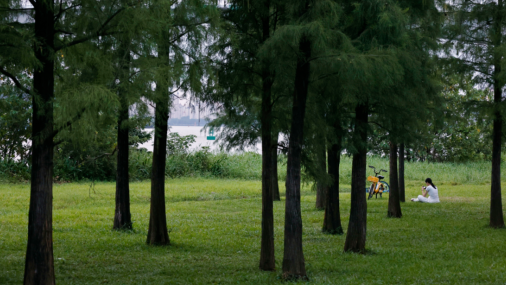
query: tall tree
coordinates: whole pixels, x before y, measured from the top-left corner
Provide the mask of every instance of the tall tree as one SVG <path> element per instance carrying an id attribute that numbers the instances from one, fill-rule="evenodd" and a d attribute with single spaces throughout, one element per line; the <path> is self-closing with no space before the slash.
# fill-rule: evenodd
<path id="1" fill-rule="evenodd" d="M 328 149 L 328 173 L 332 179 L 332 184 L 326 188 L 325 203 L 325 213 L 323 227 L 323 231 L 332 234 L 344 234 L 341 223 L 339 201 L 339 170 L 342 147 L 342 141 L 343 131 L 340 124 L 340 121 L 335 121 L 333 128 L 336 135 L 335 140 Z"/>
<path id="2" fill-rule="evenodd" d="M 279 189 L 278 174 L 278 133 L 274 133 L 273 135 L 272 142 L 272 154 L 271 158 L 272 164 L 272 187 L 273 201 L 281 201 Z"/>
<path id="3" fill-rule="evenodd" d="M 393 217 L 398 218 L 402 217 L 402 214 L 400 204 L 400 199 L 398 181 L 397 158 L 397 144 L 391 139 L 390 146 L 390 152 L 389 157 L 390 165 L 389 169 L 390 181 L 390 187 L 389 198 L 388 209 L 387 213 L 388 217 Z"/>
<path id="4" fill-rule="evenodd" d="M 85 0 L 68 3 L 60 2 L 57 8 L 52 0 L 30 0 L 31 7 L 20 7 L 18 1 L 3 1 L 7 6 L 0 11 L 0 21 L 10 27 L 10 30 L 1 29 L 0 72 L 11 79 L 18 88 L 31 95 L 33 112 L 32 123 L 32 145 L 31 190 L 28 223 L 28 241 L 25 266 L 24 284 L 55 284 L 52 235 L 52 222 L 53 138 L 60 130 L 79 118 L 75 113 L 75 119 L 67 118 L 67 123 L 54 127 L 55 72 L 62 69 L 57 57 L 69 49 L 97 38 L 107 36 L 114 26 L 115 19 L 125 8 L 112 5 L 108 2 L 104 2 L 101 10 L 93 9 L 94 12 L 86 13 L 93 4 Z M 32 86 L 22 85 L 18 79 L 25 70 L 33 71 Z M 82 29 L 82 25 L 76 23 L 88 23 L 87 29 Z M 22 53 L 25 58 L 18 58 Z"/>
<path id="5" fill-rule="evenodd" d="M 128 167 L 129 153 L 129 109 L 132 102 L 129 102 L 128 85 L 131 74 L 131 55 L 129 38 L 121 38 L 117 52 L 118 65 L 117 70 L 119 84 L 117 88 L 117 93 L 119 101 L 119 106 L 117 124 L 117 161 L 116 180 L 115 211 L 113 225 L 113 229 L 132 229 L 132 223 L 130 210 L 129 179 Z"/>
<path id="6" fill-rule="evenodd" d="M 255 143 L 260 137 L 262 144 L 262 232 L 260 261 L 259 266 L 261 270 L 271 271 L 275 270 L 274 247 L 273 190 L 274 172 L 274 154 L 277 145 L 273 145 L 273 109 L 278 95 L 272 93 L 275 79 L 270 62 L 259 55 L 259 49 L 272 35 L 277 28 L 284 12 L 280 8 L 282 2 L 275 0 L 266 0 L 251 2 L 237 1 L 230 2 L 231 8 L 225 10 L 223 14 L 224 26 L 224 33 L 214 46 L 221 59 L 216 67 L 217 81 L 211 91 L 202 99 L 208 102 L 220 102 L 223 117 L 207 125 L 224 127 L 225 131 L 220 134 L 220 139 L 225 140 L 229 147 L 240 146 Z"/>
<path id="7" fill-rule="evenodd" d="M 309 85 L 311 48 L 311 43 L 307 37 L 303 36 L 300 40 L 299 47 L 299 51 L 301 55 L 297 60 L 293 101 L 292 118 L 288 153 L 287 170 L 285 211 L 284 251 L 283 266 L 283 277 L 286 279 L 298 278 L 307 279 L 304 257 L 302 247 L 302 223 L 300 203 L 300 188 L 301 154 L 306 103 Z M 304 13 L 309 4 L 308 1 L 301 13 Z"/>
<path id="8" fill-rule="evenodd" d="M 447 59 L 454 71 L 473 74 L 475 84 L 489 85 L 494 92 L 493 101 L 490 105 L 493 113 L 492 158 L 490 213 L 489 225 L 494 228 L 501 228 L 505 227 L 502 207 L 500 170 L 503 118 L 503 91 L 506 81 L 502 67 L 505 54 L 504 46 L 506 11 L 503 0 L 488 0 L 479 2 L 471 1 L 442 1 L 444 12 L 448 19 L 445 37 L 446 41 Z M 453 57 L 454 53 L 458 53 L 458 57 Z"/>
<path id="9" fill-rule="evenodd" d="M 168 84 L 169 80 L 161 76 L 156 82 L 156 91 L 157 95 L 154 99 L 155 105 L 155 127 L 151 181 L 150 218 L 147 239 L 147 244 L 158 245 L 168 245 L 170 241 L 167 228 L 165 200 L 165 172 L 167 148 L 167 139 L 170 99 L 169 88 Z M 161 39 L 158 40 L 158 57 L 164 66 L 168 64 L 167 62 L 170 55 L 170 51 L 167 42 L 170 37 L 167 32 L 161 32 Z M 155 11 L 161 9 L 161 7 L 153 7 Z"/>
<path id="10" fill-rule="evenodd" d="M 347 38 L 341 33 L 335 30 L 338 26 L 341 9 L 337 2 L 326 0 L 303 0 L 286 3 L 286 10 L 290 11 L 286 24 L 279 28 L 271 38 L 262 48 L 263 54 L 267 54 L 279 69 L 280 74 L 291 74 L 292 109 L 290 113 L 286 187 L 285 218 L 283 272 L 283 279 L 307 279 L 302 243 L 302 224 L 300 202 L 301 164 L 305 138 L 304 133 L 307 103 L 310 92 L 310 79 L 313 70 L 320 72 L 315 66 L 326 66 L 326 59 L 335 57 L 334 51 L 347 42 Z M 325 27 L 319 30 L 314 27 Z"/>
<path id="11" fill-rule="evenodd" d="M 213 35 L 215 28 L 219 22 L 219 13 L 217 7 L 206 5 L 201 1 L 182 1 L 176 4 L 172 1 L 159 0 L 153 2 L 151 6 L 144 11 L 149 12 L 148 20 L 150 19 L 148 29 L 152 43 L 151 49 L 156 49 L 157 58 L 151 63 L 156 89 L 151 99 L 155 104 L 155 132 L 151 180 L 151 193 L 150 220 L 147 238 L 147 243 L 154 245 L 166 245 L 170 243 L 167 228 L 167 222 L 165 202 L 165 169 L 167 157 L 167 140 L 169 109 L 175 92 L 183 93 L 190 90 L 197 94 L 203 91 L 201 81 L 204 72 L 205 64 L 201 64 L 205 59 L 206 55 L 202 47 L 206 43 L 206 34 Z M 148 56 L 152 53 L 150 49 L 146 49 Z"/>
<path id="12" fill-rule="evenodd" d="M 325 209 L 326 201 L 326 194 L 327 194 L 329 190 L 327 185 L 322 181 L 318 181 L 317 183 L 316 196 L 316 200 L 315 207 L 318 209 Z M 327 166 L 327 152 L 324 147 L 322 150 L 316 155 L 318 155 L 317 159 L 323 172 L 326 172 Z M 329 170 L 329 175 L 330 173 L 330 168 Z"/>
<path id="13" fill-rule="evenodd" d="M 265 270 L 275 270 L 274 247 L 274 232 L 273 209 L 273 199 L 272 156 L 273 152 L 272 137 L 272 86 L 273 80 L 268 61 L 262 61 L 262 95 L 261 116 L 262 156 L 262 239 L 261 244 L 260 269 Z M 271 35 L 271 4 L 269 0 L 266 0 L 261 8 L 262 38 L 262 42 L 267 41 Z"/>
<path id="14" fill-rule="evenodd" d="M 405 159 L 405 144 L 401 143 L 399 147 L 399 169 L 398 174 L 399 198 L 400 202 L 405 202 L 405 181 L 404 176 L 405 178 L 405 163 L 404 165 Z"/>
<path id="15" fill-rule="evenodd" d="M 366 142 L 367 138 L 368 108 L 367 104 L 358 104 L 355 109 L 355 125 L 353 135 L 353 141 L 357 152 L 353 154 L 352 165 L 351 205 L 350 211 L 350 215 L 346 239 L 344 247 L 344 251 L 349 251 L 363 253 L 365 252 L 366 233 L 367 207 L 366 197 L 364 193 L 366 172 L 366 161 L 367 149 Z"/>

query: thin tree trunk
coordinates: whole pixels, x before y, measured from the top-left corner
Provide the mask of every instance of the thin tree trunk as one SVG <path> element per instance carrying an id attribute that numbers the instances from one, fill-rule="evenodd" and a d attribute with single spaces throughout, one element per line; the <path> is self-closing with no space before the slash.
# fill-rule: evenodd
<path id="1" fill-rule="evenodd" d="M 165 198 L 165 181 L 166 151 L 170 100 L 167 83 L 159 81 L 156 87 L 157 94 L 155 112 L 155 133 L 153 155 L 151 179 L 150 219 L 147 240 L 147 244 L 158 245 L 169 245 L 170 241 L 167 228 Z M 159 51 L 158 53 L 161 60 L 166 61 L 169 51 L 165 48 L 163 43 L 160 43 Z"/>
<path id="2" fill-rule="evenodd" d="M 355 128 L 353 136 L 355 146 L 358 152 L 353 155 L 352 166 L 352 177 L 351 204 L 350 215 L 347 234 L 344 249 L 344 251 L 350 251 L 354 252 L 365 253 L 366 232 L 367 210 L 366 196 L 364 192 L 366 186 L 365 182 L 366 172 L 367 138 L 368 108 L 367 104 L 361 104 L 356 107 Z"/>
<path id="3" fill-rule="evenodd" d="M 117 164 L 116 187 L 116 203 L 113 229 L 132 229 L 132 225 L 130 209 L 129 190 L 129 175 L 128 171 L 129 149 L 129 128 L 128 124 L 129 118 L 129 103 L 128 103 L 126 91 L 129 71 L 129 64 L 130 58 L 128 49 L 121 46 L 120 45 L 119 54 L 121 58 L 120 84 L 118 92 L 120 104 L 118 123 L 117 151 Z"/>
<path id="4" fill-rule="evenodd" d="M 316 202 L 315 205 L 316 209 L 322 210 L 325 209 L 326 201 L 325 203 L 326 198 L 326 194 L 328 191 L 329 187 L 322 182 L 323 181 L 318 181 L 317 184 L 316 198 Z M 327 154 L 325 148 L 323 148 L 318 154 L 318 158 L 320 165 L 321 170 L 323 173 L 327 172 L 327 164 L 326 162 L 327 158 Z"/>
<path id="5" fill-rule="evenodd" d="M 397 156 L 397 145 L 391 141 L 390 144 L 390 156 L 389 160 L 390 164 L 389 174 L 390 184 L 390 188 L 388 208 L 388 214 L 387 212 L 388 217 L 393 217 L 398 218 L 402 217 L 401 206 L 400 208 L 399 191 L 398 183 Z"/>
<path id="6" fill-rule="evenodd" d="M 405 144 L 401 142 L 399 149 L 399 180 L 398 178 L 399 184 L 399 198 L 400 202 L 405 202 L 405 185 L 404 172 L 405 172 L 404 168 L 404 164 L 405 158 L 404 159 L 405 151 Z"/>
<path id="7" fill-rule="evenodd" d="M 344 233 L 342 228 L 340 216 L 339 197 L 339 171 L 341 148 L 341 142 L 340 131 L 335 125 L 334 127 L 338 138 L 336 143 L 332 144 L 328 151 L 328 173 L 332 179 L 332 184 L 327 189 L 326 197 L 325 202 L 325 213 L 323 227 L 323 231 L 332 234 L 342 234 Z"/>
<path id="8" fill-rule="evenodd" d="M 261 253 L 259 265 L 260 269 L 266 271 L 275 271 L 274 240 L 273 202 L 272 183 L 273 185 L 272 176 L 272 118 L 271 93 L 272 81 L 268 63 L 263 63 L 262 79 L 263 83 L 262 94 L 261 119 L 262 151 L 262 217 L 261 226 L 262 230 L 261 239 Z M 270 37 L 270 1 L 265 1 L 264 16 L 262 19 L 263 39 L 264 42 Z"/>
<path id="9" fill-rule="evenodd" d="M 308 91 L 310 68 L 310 63 L 308 60 L 311 55 L 311 49 L 309 40 L 302 36 L 299 47 L 299 50 L 302 55 L 297 61 L 293 102 L 289 147 L 288 151 L 285 214 L 284 248 L 283 269 L 283 279 L 287 280 L 294 279 L 308 279 L 306 274 L 304 257 L 302 245 L 302 223 L 300 202 L 301 154 L 303 139 L 303 130 Z"/>
<path id="10" fill-rule="evenodd" d="M 491 193 L 490 216 L 490 226 L 494 228 L 505 228 L 502 208 L 501 185 L 500 170 L 501 166 L 502 126 L 503 123 L 501 111 L 496 110 L 493 125 L 493 139 L 492 162 Z M 494 61 L 494 104 L 497 109 L 502 102 L 502 89 L 500 76 L 501 72 L 501 59 L 497 56 L 495 56 Z M 501 29 L 503 1 L 499 0 L 494 23 L 497 33 L 494 40 L 495 47 L 499 47 L 501 44 Z"/>
<path id="11" fill-rule="evenodd" d="M 53 55 L 54 49 L 53 45 L 54 35 L 54 6 L 53 1 L 37 1 L 35 7 L 35 36 L 37 40 L 34 45 L 34 53 L 40 64 L 35 70 L 33 77 L 33 87 L 34 93 L 32 99 L 33 108 L 32 123 L 32 154 L 31 185 L 28 222 L 28 239 L 25 263 L 24 285 L 33 284 L 55 284 L 52 234 L 53 166 L 53 111 L 54 89 L 54 60 Z"/>
<path id="12" fill-rule="evenodd" d="M 276 132 L 273 136 L 272 141 L 273 142 L 271 146 L 272 152 L 271 160 L 272 162 L 272 185 L 273 201 L 280 201 L 279 183 L 278 180 L 278 151 L 277 147 L 278 141 L 278 135 Z"/>

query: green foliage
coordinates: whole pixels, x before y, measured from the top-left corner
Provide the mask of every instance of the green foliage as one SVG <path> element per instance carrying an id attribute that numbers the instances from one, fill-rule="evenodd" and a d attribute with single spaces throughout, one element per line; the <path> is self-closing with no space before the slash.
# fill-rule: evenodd
<path id="1" fill-rule="evenodd" d="M 191 178 L 166 180 L 167 219 L 172 245 L 168 247 L 154 247 L 146 245 L 145 240 L 149 223 L 150 199 L 150 182 L 131 183 L 131 211 L 135 230 L 130 232 L 110 231 L 111 214 L 114 210 L 115 183 L 97 183 L 93 191 L 88 183 L 54 185 L 54 258 L 57 284 L 210 284 L 288 284 L 279 280 L 283 250 L 276 251 L 277 272 L 263 272 L 257 269 L 259 242 L 261 230 L 261 182 L 257 181 Z M 304 251 L 310 282 L 301 284 L 438 284 L 501 284 L 506 280 L 504 230 L 496 230 L 486 227 L 488 219 L 489 186 L 472 184 L 452 186 L 435 182 L 440 190 L 441 203 L 432 205 L 408 202 L 403 205 L 403 219 L 386 219 L 387 197 L 369 200 L 367 205 L 368 255 L 343 253 L 345 237 L 322 234 L 323 212 L 314 209 L 315 197 L 308 187 L 301 187 L 301 212 L 304 231 Z M 0 185 L 0 233 L 0 284 L 22 284 L 27 231 L 26 220 L 26 202 L 29 198 L 29 186 L 25 184 L 13 185 Z M 285 205 L 283 201 L 274 203 L 275 246 L 282 249 Z M 347 229 L 350 207 L 350 193 L 340 193 L 342 228 Z M 421 181 L 407 181 L 406 198 L 420 194 Z M 460 176 L 453 167 L 449 166 L 449 176 Z"/>
<path id="2" fill-rule="evenodd" d="M 177 133 L 171 132 L 168 137 L 167 144 L 167 154 L 170 155 L 183 154 L 187 154 L 190 146 L 191 146 L 191 144 L 195 142 L 196 136 L 197 135 L 193 135 L 181 136 Z"/>
<path id="3" fill-rule="evenodd" d="M 11 159 L 23 160 L 27 159 L 30 153 L 30 144 L 29 139 L 31 135 L 31 118 L 32 112 L 30 98 L 13 85 L 9 80 L 0 75 L 0 158 L 4 160 L 13 160 Z M 28 80 L 25 76 L 24 81 Z"/>

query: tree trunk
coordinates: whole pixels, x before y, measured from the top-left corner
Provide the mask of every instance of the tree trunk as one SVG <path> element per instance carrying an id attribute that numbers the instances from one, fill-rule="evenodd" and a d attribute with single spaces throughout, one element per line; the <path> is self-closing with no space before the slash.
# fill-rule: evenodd
<path id="1" fill-rule="evenodd" d="M 33 106 L 32 125 L 32 146 L 31 188 L 30 195 L 28 225 L 28 239 L 25 263 L 24 284 L 55 284 L 52 234 L 53 164 L 53 111 L 54 89 L 54 21 L 54 6 L 53 1 L 37 1 L 35 7 L 35 36 L 37 40 L 34 44 L 34 53 L 40 64 L 35 70 L 33 77 L 33 87 L 32 102 Z"/>
<path id="2" fill-rule="evenodd" d="M 400 202 L 405 202 L 405 188 L 404 169 L 404 165 L 405 157 L 404 159 L 405 151 L 405 144 L 401 142 L 399 149 L 399 175 L 398 179 L 399 183 L 399 198 Z"/>
<path id="3" fill-rule="evenodd" d="M 390 187 L 389 200 L 388 207 L 388 211 L 387 215 L 390 217 L 401 218 L 402 214 L 400 205 L 399 194 L 397 164 L 397 145 L 391 141 L 390 144 L 390 155 L 389 159 L 390 165 L 389 171 Z"/>
<path id="4" fill-rule="evenodd" d="M 315 205 L 316 209 L 322 210 L 325 209 L 326 201 L 325 203 L 326 198 L 326 194 L 328 190 L 329 187 L 322 182 L 323 181 L 318 181 L 317 184 L 316 198 L 316 202 Z M 327 159 L 326 155 L 327 156 L 325 148 L 323 148 L 318 154 L 318 161 L 320 165 L 321 170 L 323 173 L 327 172 L 327 165 L 326 161 Z"/>
<path id="5" fill-rule="evenodd" d="M 308 60 L 311 55 L 311 49 L 309 40 L 302 36 L 299 47 L 301 55 L 297 61 L 293 102 L 290 136 L 287 165 L 286 195 L 285 212 L 284 251 L 283 266 L 283 279 L 287 280 L 294 279 L 308 279 L 305 268 L 305 264 L 302 245 L 302 225 L 300 201 L 300 193 L 301 153 L 303 141 L 303 130 L 308 91 L 310 68 L 310 63 Z"/>
<path id="6" fill-rule="evenodd" d="M 272 184 L 273 184 L 272 175 L 272 121 L 271 93 L 272 81 L 268 63 L 263 63 L 262 79 L 263 83 L 262 90 L 261 122 L 262 148 L 262 217 L 261 226 L 262 230 L 261 239 L 261 253 L 259 265 L 260 270 L 271 271 L 275 270 L 274 241 L 273 201 Z M 270 35 L 270 1 L 265 1 L 264 16 L 262 19 L 263 41 L 266 41 Z"/>
<path id="7" fill-rule="evenodd" d="M 325 200 L 325 213 L 323 227 L 323 231 L 332 234 L 343 234 L 340 216 L 339 199 L 339 169 L 340 161 L 341 145 L 340 130 L 339 132 L 335 126 L 337 136 L 338 138 L 337 143 L 332 144 L 328 151 L 328 173 L 332 178 L 332 184 L 327 189 Z"/>
<path id="8" fill-rule="evenodd" d="M 350 215 L 347 234 L 344 249 L 344 251 L 350 251 L 354 252 L 365 253 L 366 232 L 367 210 L 366 196 L 364 192 L 366 186 L 365 182 L 366 172 L 367 138 L 368 110 L 367 104 L 361 104 L 356 107 L 355 129 L 353 136 L 354 143 L 358 153 L 353 154 L 352 167 L 352 177 L 351 204 Z"/>
<path id="9" fill-rule="evenodd" d="M 129 192 L 129 175 L 128 171 L 129 149 L 129 128 L 128 124 L 129 118 L 129 105 L 127 97 L 127 89 L 129 70 L 129 66 L 130 58 L 128 49 L 123 48 L 123 42 L 120 46 L 119 51 L 121 66 L 120 85 L 118 91 L 120 105 L 118 122 L 117 153 L 117 165 L 116 188 L 116 204 L 113 229 L 132 229 L 132 225 L 130 209 Z"/>
<path id="10" fill-rule="evenodd" d="M 147 244 L 158 245 L 169 245 L 170 241 L 167 228 L 165 198 L 165 181 L 166 151 L 168 126 L 170 97 L 168 91 L 168 86 L 161 80 L 156 87 L 157 94 L 155 112 L 155 132 L 152 167 L 151 181 L 150 219 L 147 240 Z M 159 43 L 159 49 L 158 53 L 160 58 L 165 62 L 169 53 L 168 49 L 164 47 L 163 43 Z"/>
<path id="11" fill-rule="evenodd" d="M 272 185 L 273 201 L 280 201 L 279 183 L 278 180 L 278 151 L 277 147 L 278 141 L 278 135 L 276 132 L 273 136 L 272 141 L 273 142 L 271 146 L 272 152 L 271 160 L 272 162 Z"/>
<path id="12" fill-rule="evenodd" d="M 500 171 L 501 163 L 501 148 L 502 144 L 501 140 L 502 136 L 502 115 L 500 110 L 495 111 L 495 116 L 493 124 L 493 139 L 492 162 L 491 193 L 490 216 L 490 226 L 494 228 L 505 228 L 502 208 L 501 185 Z M 501 72 L 501 59 L 495 54 L 494 63 L 494 104 L 497 109 L 502 102 L 502 88 L 500 76 Z M 497 33 L 494 42 L 495 46 L 498 47 L 501 45 L 501 25 L 502 19 L 501 15 L 503 6 L 503 1 L 499 0 L 494 22 Z"/>

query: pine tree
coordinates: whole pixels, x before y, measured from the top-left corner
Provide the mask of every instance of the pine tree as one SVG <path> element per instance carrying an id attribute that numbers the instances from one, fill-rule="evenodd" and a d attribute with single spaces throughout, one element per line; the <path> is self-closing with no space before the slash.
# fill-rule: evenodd
<path id="1" fill-rule="evenodd" d="M 400 197 L 398 181 L 397 156 L 397 152 L 398 150 L 397 145 L 394 141 L 390 141 L 390 154 L 389 156 L 390 166 L 389 168 L 390 182 L 389 202 L 388 207 L 387 216 L 390 217 L 400 218 L 402 215 L 400 204 Z"/>
<path id="2" fill-rule="evenodd" d="M 278 29 L 262 48 L 262 53 L 273 61 L 281 74 L 291 74 L 292 110 L 290 114 L 290 121 L 287 168 L 285 215 L 285 230 L 283 268 L 283 279 L 307 279 L 302 244 L 302 225 L 300 203 L 300 192 L 301 166 L 303 158 L 302 152 L 305 138 L 304 134 L 307 103 L 310 92 L 310 79 L 312 75 L 312 70 L 318 71 L 317 65 L 325 66 L 326 61 L 322 58 L 335 56 L 331 53 L 347 40 L 335 29 L 338 25 L 340 7 L 334 1 L 316 0 L 314 1 L 297 1 L 287 4 L 286 9 L 289 13 L 287 23 Z"/>
<path id="3" fill-rule="evenodd" d="M 367 206 L 366 197 L 363 192 L 366 187 L 364 178 L 366 175 L 366 163 L 367 147 L 365 141 L 367 140 L 368 104 L 357 104 L 355 111 L 355 120 L 353 136 L 352 140 L 355 146 L 356 151 L 353 155 L 352 164 L 351 204 L 349 221 L 346 239 L 344 247 L 345 252 L 350 251 L 354 252 L 365 253 L 366 232 L 367 212 Z"/>
<path id="4" fill-rule="evenodd" d="M 219 14 L 216 7 L 203 5 L 205 3 L 198 1 L 194 2 L 184 1 L 175 6 L 172 1 L 155 1 L 148 10 L 151 22 L 148 29 L 153 45 L 157 50 L 157 59 L 150 62 L 154 67 L 156 89 L 151 99 L 155 104 L 155 133 L 151 179 L 151 193 L 150 220 L 147 239 L 147 243 L 153 245 L 167 245 L 171 242 L 168 235 L 165 209 L 165 170 L 167 155 L 167 140 L 169 109 L 174 93 L 179 91 L 183 92 L 190 91 L 197 93 L 201 92 L 201 78 L 204 74 L 203 68 L 206 55 L 202 51 L 207 38 L 205 34 L 213 34 L 214 27 L 218 24 Z M 189 54 L 190 60 L 186 59 Z M 191 43 L 185 46 L 184 43 Z"/>
<path id="5" fill-rule="evenodd" d="M 323 231 L 332 234 L 344 234 L 341 223 L 339 201 L 339 170 L 344 132 L 342 128 L 340 120 L 335 120 L 332 127 L 335 134 L 334 140 L 328 148 L 328 173 L 332 179 L 331 185 L 327 187 L 325 198 L 325 213 L 323 227 Z"/>
<path id="6" fill-rule="evenodd" d="M 277 178 L 277 139 L 274 144 L 277 133 L 273 128 L 274 121 L 273 113 L 277 95 L 273 93 L 273 86 L 276 80 L 270 62 L 258 56 L 259 47 L 270 38 L 272 34 L 277 28 L 283 13 L 280 9 L 280 1 L 272 0 L 265 0 L 252 2 L 231 1 L 231 8 L 223 12 L 224 30 L 232 29 L 235 33 L 224 35 L 217 42 L 215 46 L 223 59 L 217 66 L 217 82 L 209 97 L 203 97 L 208 102 L 222 102 L 222 117 L 207 126 L 221 127 L 225 129 L 220 135 L 220 140 L 226 141 L 229 147 L 242 147 L 248 144 L 255 144 L 260 137 L 262 144 L 262 232 L 260 262 L 259 266 L 261 270 L 271 271 L 275 269 L 274 244 L 273 199 L 279 200 L 279 192 Z M 231 48 L 227 52 L 225 47 Z"/>
<path id="7" fill-rule="evenodd" d="M 502 97 L 503 89 L 506 83 L 502 68 L 503 60 L 505 53 L 504 46 L 506 10 L 504 0 L 488 0 L 479 2 L 471 1 L 442 1 L 443 11 L 448 19 L 445 38 L 446 42 L 447 61 L 454 71 L 461 73 L 470 73 L 474 75 L 473 80 L 476 84 L 490 85 L 494 93 L 494 98 L 492 104 L 493 113 L 492 164 L 490 212 L 490 226 L 494 228 L 505 228 L 503 215 L 500 172 L 503 118 Z M 457 53 L 457 57 L 452 57 L 453 53 Z"/>
<path id="8" fill-rule="evenodd" d="M 405 144 L 401 143 L 399 147 L 399 155 L 398 159 L 399 159 L 398 180 L 399 194 L 399 198 L 400 202 L 405 202 L 405 178 L 404 180 L 405 168 L 404 164 L 405 158 Z"/>
<path id="9" fill-rule="evenodd" d="M 55 86 L 55 70 L 61 70 L 61 63 L 56 59 L 75 46 L 100 37 L 104 37 L 111 33 L 116 19 L 127 8 L 116 6 L 108 2 L 103 3 L 104 10 L 94 10 L 94 14 L 85 12 L 93 6 L 93 1 L 79 1 L 71 3 L 62 3 L 57 6 L 53 1 L 45 0 L 30 1 L 31 7 L 19 7 L 18 2 L 4 1 L 6 8 L 0 11 L 0 20 L 3 24 L 0 33 L 0 59 L 0 72 L 11 79 L 16 86 L 32 97 L 33 116 L 32 121 L 32 153 L 31 186 L 28 228 L 28 242 L 25 267 L 24 284 L 55 284 L 54 272 L 52 234 L 52 193 L 54 136 L 63 128 L 79 118 L 75 113 L 75 120 L 68 118 L 66 123 L 55 127 L 54 116 Z M 18 79 L 25 70 L 33 76 L 32 86 L 23 86 Z M 77 23 L 87 23 L 87 29 Z"/>

